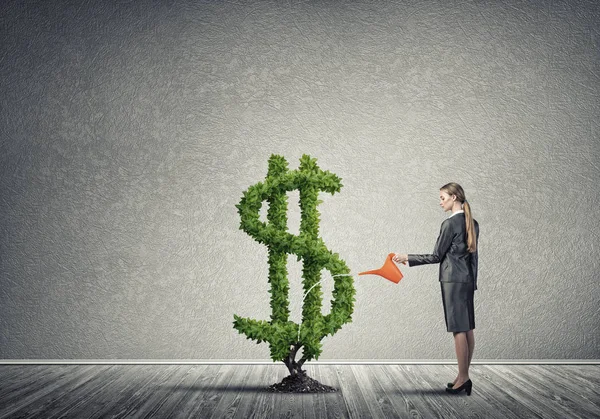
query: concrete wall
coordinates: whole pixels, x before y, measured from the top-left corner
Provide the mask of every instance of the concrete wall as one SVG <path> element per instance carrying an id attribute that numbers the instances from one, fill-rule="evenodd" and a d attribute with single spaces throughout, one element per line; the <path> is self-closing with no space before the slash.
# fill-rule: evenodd
<path id="1" fill-rule="evenodd" d="M 257 344 L 232 329 L 233 314 L 266 320 L 270 319 L 267 249 L 240 230 L 236 206 L 246 188 L 265 179 L 269 155 L 282 154 L 295 170 L 303 153 L 316 158 L 319 166 L 340 176 L 344 185 L 339 195 L 322 194 L 320 234 L 330 250 L 339 253 L 354 273 L 379 267 L 388 253 L 431 253 L 445 214 L 438 205 L 439 188 L 450 180 L 462 184 L 480 227 L 478 290 L 476 294 L 476 359 L 600 359 L 599 262 L 600 202 L 599 7 L 597 2 L 445 1 L 284 1 L 194 2 L 141 1 L 123 2 L 3 1 L 0 6 L 0 109 L 0 359 L 143 359 L 270 360 L 267 343 Z M 445 328 L 436 264 L 403 269 L 405 277 L 398 285 L 374 276 L 355 276 L 356 300 L 353 321 L 325 340 L 321 360 L 454 359 L 452 336 Z M 289 257 L 291 321 L 301 321 L 301 262 Z M 298 191 L 290 193 L 289 231 L 299 233 Z M 322 272 L 325 314 L 333 287 L 331 274 Z"/>

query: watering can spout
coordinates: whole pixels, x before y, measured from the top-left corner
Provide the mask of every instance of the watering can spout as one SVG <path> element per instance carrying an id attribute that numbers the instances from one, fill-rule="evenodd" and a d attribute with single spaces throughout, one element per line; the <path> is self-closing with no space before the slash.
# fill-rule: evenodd
<path id="1" fill-rule="evenodd" d="M 394 257 L 394 253 L 390 253 L 387 257 L 383 266 L 379 269 L 371 270 L 359 273 L 359 275 L 373 274 L 381 276 L 397 284 L 403 277 L 403 275 L 392 259 Z"/>

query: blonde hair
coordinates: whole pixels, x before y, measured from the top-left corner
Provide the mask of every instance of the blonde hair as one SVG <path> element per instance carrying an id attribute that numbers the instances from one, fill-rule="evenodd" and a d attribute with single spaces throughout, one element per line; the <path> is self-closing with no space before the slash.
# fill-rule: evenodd
<path id="1" fill-rule="evenodd" d="M 476 251 L 476 239 L 475 228 L 471 210 L 470 206 L 465 197 L 465 194 L 463 189 L 459 184 L 452 182 L 440 187 L 440 191 L 445 191 L 449 196 L 455 195 L 458 201 L 462 203 L 465 215 L 465 219 L 467 236 L 467 244 L 468 250 L 471 254 Z"/>

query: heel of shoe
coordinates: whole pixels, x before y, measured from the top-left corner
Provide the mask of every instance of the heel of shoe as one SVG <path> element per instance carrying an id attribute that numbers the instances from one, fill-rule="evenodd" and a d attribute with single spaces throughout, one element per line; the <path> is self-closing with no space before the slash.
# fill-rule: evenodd
<path id="1" fill-rule="evenodd" d="M 468 396 L 470 396 L 472 391 L 472 384 L 470 385 L 465 389 Z"/>

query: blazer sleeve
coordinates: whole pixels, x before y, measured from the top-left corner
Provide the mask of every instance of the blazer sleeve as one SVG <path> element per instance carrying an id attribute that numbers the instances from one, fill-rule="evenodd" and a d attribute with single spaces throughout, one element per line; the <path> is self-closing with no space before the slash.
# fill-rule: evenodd
<path id="1" fill-rule="evenodd" d="M 440 228 L 440 233 L 437 240 L 432 254 L 407 254 L 409 267 L 427 264 L 439 263 L 444 257 L 451 245 L 453 237 L 453 232 L 451 227 L 451 223 L 448 218 L 442 224 Z"/>
<path id="2" fill-rule="evenodd" d="M 477 290 L 477 277 L 478 261 L 478 257 L 479 239 L 478 241 L 479 233 L 479 229 L 478 224 L 475 224 L 476 240 L 476 250 L 475 252 L 471 254 L 471 267 L 473 275 L 474 281 L 474 289 Z"/>

